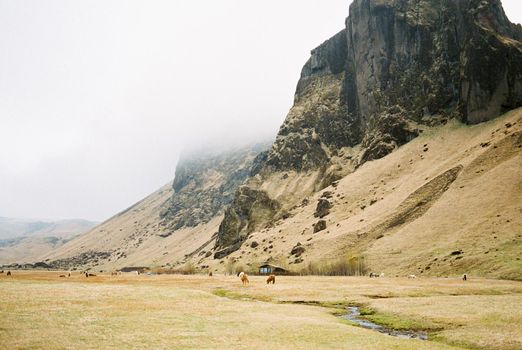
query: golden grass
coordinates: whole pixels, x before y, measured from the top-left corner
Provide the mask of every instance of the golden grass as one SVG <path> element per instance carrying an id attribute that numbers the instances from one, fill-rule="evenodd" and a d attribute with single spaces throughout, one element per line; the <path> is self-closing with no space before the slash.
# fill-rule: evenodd
<path id="1" fill-rule="evenodd" d="M 513 349 L 522 348 L 518 335 L 522 330 L 522 283 L 508 281 L 472 280 L 465 283 L 454 279 L 425 279 L 411 280 L 394 278 L 372 279 L 364 277 L 302 277 L 278 276 L 276 285 L 267 286 L 262 276 L 251 276 L 249 286 L 243 287 L 236 276 L 189 276 L 167 275 L 154 276 L 136 275 L 84 277 L 77 273 L 70 278 L 59 278 L 59 272 L 29 272 L 15 271 L 12 278 L 0 277 L 1 302 L 0 307 L 0 349 L 30 348 L 43 349 L 153 348 L 184 349 L 345 349 L 455 349 L 449 344 L 486 349 Z M 354 303 L 365 305 L 375 311 L 370 317 L 393 326 L 410 325 L 421 328 L 440 328 L 433 341 L 400 339 L 353 326 L 332 314 L 341 306 Z"/>

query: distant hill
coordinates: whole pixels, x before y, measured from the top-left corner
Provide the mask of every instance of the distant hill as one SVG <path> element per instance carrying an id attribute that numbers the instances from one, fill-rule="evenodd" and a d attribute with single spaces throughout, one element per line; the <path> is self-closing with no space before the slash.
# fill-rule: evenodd
<path id="1" fill-rule="evenodd" d="M 85 232 L 95 226 L 96 222 L 80 219 L 71 219 L 55 221 L 46 221 L 0 217 L 0 264 L 16 263 L 25 262 L 36 261 L 39 257 L 60 246 L 75 236 Z"/>

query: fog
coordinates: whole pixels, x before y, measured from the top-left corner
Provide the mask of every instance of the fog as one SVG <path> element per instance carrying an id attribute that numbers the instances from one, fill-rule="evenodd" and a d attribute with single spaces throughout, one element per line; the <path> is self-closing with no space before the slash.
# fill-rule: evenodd
<path id="1" fill-rule="evenodd" d="M 343 28 L 348 9 L 349 0 L 273 0 L 255 1 L 233 0 L 140 1 L 0 0 L 0 198 L 0 216 L 48 219 L 79 217 L 92 220 L 103 220 L 132 204 L 172 180 L 179 155 L 183 149 L 219 144 L 236 144 L 274 136 L 292 103 L 294 90 L 302 67 L 313 48 Z M 503 2 L 511 21 L 521 22 L 521 5 L 513 0 Z"/>

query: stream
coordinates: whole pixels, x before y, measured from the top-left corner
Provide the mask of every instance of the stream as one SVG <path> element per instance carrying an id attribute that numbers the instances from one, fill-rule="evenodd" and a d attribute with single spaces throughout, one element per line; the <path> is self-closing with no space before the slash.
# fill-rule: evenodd
<path id="1" fill-rule="evenodd" d="M 353 322 L 362 327 L 400 338 L 407 339 L 413 339 L 428 340 L 428 336 L 427 332 L 422 331 L 406 330 L 396 330 L 390 329 L 361 318 L 360 307 L 352 306 L 347 308 L 348 314 L 342 316 L 343 318 Z"/>

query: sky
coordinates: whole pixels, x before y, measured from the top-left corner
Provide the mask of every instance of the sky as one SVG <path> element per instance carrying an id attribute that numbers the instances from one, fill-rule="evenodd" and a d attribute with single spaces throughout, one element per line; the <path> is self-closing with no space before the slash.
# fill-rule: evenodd
<path id="1" fill-rule="evenodd" d="M 117 0 L 0 0 L 0 216 L 8 217 L 51 219 L 78 218 L 101 221 L 128 207 L 173 179 L 177 160 L 182 149 L 221 143 L 242 143 L 275 135 L 291 105 L 299 74 L 312 49 L 343 28 L 350 0 L 270 0 L 256 1 L 234 0 Z M 518 0 L 503 0 L 504 8 L 512 22 L 522 23 L 522 3 Z"/>

